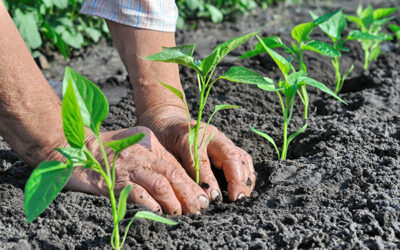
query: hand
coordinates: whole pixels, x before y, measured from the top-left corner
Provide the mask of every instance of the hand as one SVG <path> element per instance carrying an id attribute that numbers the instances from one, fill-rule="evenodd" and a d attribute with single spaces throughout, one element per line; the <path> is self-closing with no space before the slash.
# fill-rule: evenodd
<path id="1" fill-rule="evenodd" d="M 128 202 L 143 204 L 147 206 L 151 210 L 159 212 L 163 211 L 168 214 L 178 215 L 197 212 L 201 209 L 208 207 L 209 202 L 205 193 L 187 174 L 173 156 L 164 149 L 150 129 L 143 127 L 136 127 L 134 128 L 102 133 L 101 136 L 103 143 L 124 138 L 141 132 L 145 132 L 146 136 L 141 142 L 135 144 L 121 152 L 116 162 L 116 181 L 115 190 L 117 194 L 125 187 L 129 185 L 133 186 L 130 194 L 128 198 Z M 98 195 L 108 195 L 108 188 L 103 178 L 97 172 L 80 168 L 76 168 L 66 188 L 73 190 L 86 192 Z M 86 146 L 101 164 L 102 160 L 100 148 L 95 137 L 88 135 L 86 142 Z M 113 154 L 111 150 L 106 150 L 110 161 Z"/>
<path id="2" fill-rule="evenodd" d="M 206 138 L 215 133 L 203 154 L 201 159 L 199 171 L 200 181 L 200 185 L 207 194 L 209 198 L 218 204 L 222 202 L 222 195 L 217 181 L 212 171 L 210 161 L 217 168 L 223 170 L 226 179 L 228 183 L 228 197 L 232 202 L 245 196 L 249 197 L 254 187 L 256 178 L 251 156 L 246 152 L 238 147 L 221 132 L 213 126 L 208 126 L 206 133 Z M 180 113 L 178 107 L 163 107 L 159 109 L 154 109 L 144 114 L 138 122 L 151 128 L 164 146 L 177 157 L 191 177 L 195 180 L 195 168 L 191 157 L 188 139 L 188 124 L 186 118 L 178 115 Z M 205 124 L 202 123 L 199 136 L 203 134 Z M 192 120 L 192 126 L 197 123 Z"/>

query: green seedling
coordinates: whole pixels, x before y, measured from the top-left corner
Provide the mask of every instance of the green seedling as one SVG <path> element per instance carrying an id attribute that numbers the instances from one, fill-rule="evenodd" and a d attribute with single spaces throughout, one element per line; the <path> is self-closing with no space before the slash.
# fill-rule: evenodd
<path id="1" fill-rule="evenodd" d="M 281 153 L 280 153 L 276 144 L 272 137 L 252 127 L 251 128 L 254 132 L 263 137 L 273 145 L 279 158 L 286 161 L 288 147 L 291 141 L 299 134 L 305 131 L 307 127 L 307 123 L 302 126 L 299 130 L 288 136 L 288 126 L 292 117 L 296 94 L 300 94 L 299 89 L 306 85 L 314 87 L 334 97 L 338 100 L 346 104 L 346 103 L 327 87 L 322 83 L 306 76 L 308 75 L 303 70 L 295 71 L 291 63 L 272 49 L 268 47 L 264 40 L 257 36 L 258 39 L 261 45 L 278 66 L 282 73 L 284 79 L 280 78 L 277 84 L 271 79 L 263 76 L 255 72 L 250 73 L 249 69 L 238 67 L 231 68 L 226 74 L 227 75 L 239 75 L 253 75 L 251 79 L 263 79 L 269 84 L 257 84 L 258 88 L 268 91 L 275 91 L 277 94 L 281 105 L 283 117 L 283 143 Z"/>
<path id="2" fill-rule="evenodd" d="M 393 37 L 383 32 L 382 33 L 382 28 L 390 21 L 395 17 L 390 15 L 397 11 L 398 8 L 380 8 L 375 10 L 374 11 L 370 5 L 366 8 L 364 10 L 361 4 L 357 10 L 357 16 L 346 15 L 346 18 L 357 25 L 358 30 L 354 30 L 349 33 L 348 40 L 358 40 L 361 44 L 362 48 L 364 51 L 364 70 L 368 69 L 370 64 L 378 57 L 381 51 L 380 45 L 383 41 L 392 40 Z"/>
<path id="3" fill-rule="evenodd" d="M 203 111 L 207 101 L 211 88 L 222 77 L 213 77 L 217 66 L 222 59 L 224 57 L 237 47 L 250 39 L 260 31 L 256 31 L 233 39 L 225 42 L 217 46 L 210 55 L 203 60 L 194 60 L 193 53 L 196 45 L 194 44 L 168 48 L 164 46 L 162 52 L 145 57 L 147 60 L 171 63 L 176 63 L 191 68 L 196 72 L 198 82 L 199 100 L 198 115 L 196 121 L 198 122 L 192 126 L 190 115 L 185 99 L 184 94 L 179 90 L 168 84 L 159 82 L 177 96 L 183 103 L 186 109 L 189 134 L 188 138 L 190 146 L 190 151 L 192 160 L 195 167 L 196 177 L 196 182 L 199 183 L 199 171 L 201 156 L 204 152 L 199 152 L 200 148 L 204 150 L 212 138 L 213 134 L 206 138 L 206 132 L 212 118 L 216 112 L 225 109 L 238 108 L 238 106 L 222 104 L 224 105 L 216 105 L 214 111 L 208 120 L 201 136 L 199 134 L 202 116 Z"/>
<path id="4" fill-rule="evenodd" d="M 108 111 L 108 103 L 104 95 L 98 87 L 84 77 L 67 67 L 65 73 L 63 84 L 62 118 L 63 122 L 63 128 L 66 139 L 71 147 L 67 148 L 57 148 L 55 149 L 65 157 L 66 162 L 52 161 L 42 162 L 33 172 L 27 182 L 25 188 L 25 193 L 24 210 L 29 224 L 36 218 L 47 208 L 61 191 L 68 181 L 72 174 L 75 167 L 83 167 L 99 173 L 104 179 L 108 187 L 111 202 L 113 217 L 113 223 L 114 227 L 111 239 L 111 245 L 116 249 L 121 249 L 125 241 L 131 223 L 137 218 L 144 218 L 172 225 L 176 225 L 177 223 L 159 216 L 153 213 L 141 211 L 136 214 L 126 228 L 124 236 L 121 245 L 118 225 L 125 218 L 127 198 L 132 188 L 132 185 L 127 186 L 120 192 L 118 206 L 114 192 L 115 182 L 115 166 L 116 160 L 120 152 L 143 139 L 146 134 L 140 133 L 120 140 L 109 142 L 103 144 L 100 135 L 100 124 L 107 117 Z M 89 128 L 95 135 L 100 146 L 104 162 L 105 170 L 103 170 L 101 163 L 95 159 L 93 155 L 85 145 L 85 126 Z M 114 151 L 114 155 L 111 168 L 105 149 L 105 145 Z"/>
<path id="5" fill-rule="evenodd" d="M 341 10 L 334 15 L 325 22 L 319 25 L 320 29 L 332 40 L 333 46 L 337 51 L 342 52 L 349 52 L 349 49 L 344 45 L 347 40 L 347 37 L 342 37 L 342 32 L 346 29 L 347 25 L 346 18 Z M 335 92 L 337 95 L 342 88 L 344 83 L 344 82 L 349 74 L 353 71 L 355 65 L 351 65 L 349 69 L 342 75 L 340 71 L 340 56 L 334 56 L 331 60 L 332 64 L 335 69 L 336 77 L 336 83 Z M 320 18 L 311 11 L 310 10 L 310 14 L 314 20 Z"/>
<path id="6" fill-rule="evenodd" d="M 330 45 L 330 44 L 315 40 L 311 40 L 309 34 L 319 25 L 325 22 L 341 10 L 336 11 L 320 17 L 311 22 L 302 23 L 294 27 L 291 32 L 291 36 L 296 42 L 292 42 L 290 47 L 283 43 L 281 39 L 277 36 L 272 36 L 264 38 L 262 42 L 270 48 L 283 48 L 285 52 L 292 55 L 287 59 L 290 63 L 294 59 L 298 62 L 298 71 L 307 72 L 307 68 L 303 57 L 304 51 L 313 51 L 325 56 L 333 58 L 341 55 L 340 52 Z M 304 104 L 304 119 L 307 121 L 309 101 L 306 85 L 302 85 L 298 91 L 299 96 Z M 240 59 L 246 58 L 258 55 L 266 52 L 266 51 L 260 42 L 254 48 L 254 49 L 247 52 L 240 57 Z"/>

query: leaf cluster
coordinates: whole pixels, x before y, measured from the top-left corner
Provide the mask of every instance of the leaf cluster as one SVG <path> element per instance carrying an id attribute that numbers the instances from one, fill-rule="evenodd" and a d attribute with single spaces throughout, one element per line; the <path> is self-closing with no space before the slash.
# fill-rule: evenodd
<path id="1" fill-rule="evenodd" d="M 71 69 L 67 67 L 65 71 L 63 86 L 62 116 L 64 135 L 70 146 L 69 148 L 56 148 L 57 151 L 65 157 L 66 161 L 62 162 L 55 161 L 43 162 L 35 169 L 26 183 L 25 190 L 24 210 L 27 218 L 27 222 L 30 223 L 44 211 L 61 191 L 69 180 L 75 167 L 82 167 L 98 172 L 104 179 L 108 187 L 112 206 L 114 221 L 114 230 L 112 236 L 112 246 L 120 250 L 118 224 L 124 218 L 126 210 L 126 202 L 132 186 L 128 186 L 123 189 L 120 194 L 118 206 L 115 202 L 114 190 L 115 184 L 115 166 L 117 157 L 121 151 L 138 142 L 144 138 L 145 134 L 141 133 L 118 140 L 105 143 L 105 145 L 114 151 L 114 155 L 111 169 L 100 135 L 100 126 L 108 114 L 108 103 L 104 95 L 98 87 L 90 81 Z M 93 154 L 89 151 L 85 144 L 85 127 L 89 128 L 93 133 L 97 139 L 101 150 L 104 162 L 105 171 L 100 162 L 94 158 Z M 133 219 L 140 216 L 157 221 L 173 225 L 177 224 L 154 214 L 146 212 L 139 212 Z"/>
<path id="2" fill-rule="evenodd" d="M 103 35 L 108 34 L 107 28 L 103 20 L 79 15 L 79 10 L 83 0 L 23 0 L 19 1 L 9 0 L 3 0 L 4 3 L 20 33 L 31 52 L 34 57 L 39 56 L 42 47 L 46 45 L 56 47 L 65 58 L 68 58 L 71 49 L 79 49 L 94 42 L 98 42 Z"/>

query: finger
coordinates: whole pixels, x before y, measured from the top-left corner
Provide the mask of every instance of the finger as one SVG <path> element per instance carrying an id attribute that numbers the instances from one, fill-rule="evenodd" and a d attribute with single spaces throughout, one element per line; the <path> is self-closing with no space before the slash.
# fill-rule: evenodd
<path id="1" fill-rule="evenodd" d="M 199 183 L 201 187 L 207 195 L 211 201 L 217 204 L 222 203 L 222 195 L 220 190 L 219 185 L 212 171 L 210 161 L 205 151 L 201 157 L 200 155 L 199 178 Z M 196 178 L 196 170 L 190 153 L 190 149 L 188 144 L 186 142 L 186 146 L 181 150 L 182 154 L 182 161 L 185 168 L 191 177 L 195 180 Z M 203 149 L 198 150 L 201 152 Z"/>
<path id="2" fill-rule="evenodd" d="M 159 152 L 159 155 L 160 159 L 164 160 L 170 164 L 169 168 L 173 167 L 176 169 L 172 171 L 178 171 L 179 173 L 178 174 L 182 176 L 183 179 L 187 186 L 191 189 L 194 194 L 194 197 L 197 197 L 200 203 L 200 208 L 203 209 L 207 208 L 209 206 L 209 202 L 208 195 L 204 192 L 200 186 L 195 183 L 187 174 L 183 168 L 172 154 L 171 154 L 164 149 L 163 150 Z M 168 178 L 166 174 L 165 175 L 166 170 L 164 169 L 160 169 L 159 171 L 155 170 L 158 172 L 162 174 L 166 177 L 171 181 L 172 180 L 176 178 Z"/>
<path id="3" fill-rule="evenodd" d="M 252 162 L 251 157 L 249 158 L 247 153 L 234 145 L 232 141 L 227 138 L 223 133 L 217 131 L 215 136 L 208 146 L 208 153 L 215 167 L 222 169 L 228 184 L 228 196 L 231 201 L 234 201 L 244 196 L 250 196 L 255 180 L 254 168 Z"/>
<path id="4" fill-rule="evenodd" d="M 158 214 L 162 214 L 162 210 L 160 204 L 155 200 L 153 198 L 144 188 L 137 184 L 129 181 L 125 181 L 121 183 L 116 183 L 116 187 L 115 187 L 118 193 L 124 188 L 127 186 L 132 185 L 132 188 L 128 197 L 127 201 L 131 203 L 139 204 L 143 204 L 151 210 L 157 212 Z"/>
<path id="5" fill-rule="evenodd" d="M 174 192 L 174 191 L 169 182 L 165 177 L 157 173 L 151 169 L 143 166 L 135 169 L 130 175 L 132 182 L 136 183 L 144 188 L 162 207 L 164 212 L 168 214 L 179 215 L 182 213 L 182 208 L 180 203 Z"/>
<path id="6" fill-rule="evenodd" d="M 190 178 L 181 167 L 177 168 L 174 166 L 163 160 L 158 160 L 151 163 L 151 168 L 155 171 L 159 173 L 168 179 L 177 197 L 181 204 L 184 215 L 185 214 L 198 212 L 202 207 L 200 203 L 200 199 L 205 199 L 207 203 L 206 206 L 208 206 L 208 200 L 203 193 L 200 197 L 193 191 L 189 182 L 193 182 Z"/>

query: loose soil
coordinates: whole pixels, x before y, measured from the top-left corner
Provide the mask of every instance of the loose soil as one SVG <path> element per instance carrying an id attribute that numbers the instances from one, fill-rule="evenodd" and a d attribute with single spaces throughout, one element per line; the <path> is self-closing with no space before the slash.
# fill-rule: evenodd
<path id="1" fill-rule="evenodd" d="M 221 112 L 214 117 L 213 124 L 227 134 L 234 142 L 252 155 L 258 175 L 257 184 L 251 198 L 235 203 L 229 203 L 224 191 L 224 203 L 218 206 L 212 205 L 200 215 L 178 216 L 179 225 L 172 227 L 138 219 L 130 230 L 127 245 L 135 249 L 153 249 L 157 248 L 174 249 L 273 249 L 318 248 L 393 249 L 400 248 L 400 157 L 400 48 L 394 43 L 384 43 L 385 53 L 366 71 L 362 71 L 362 50 L 356 42 L 349 43 L 352 52 L 343 55 L 344 69 L 354 63 L 355 67 L 340 96 L 350 104 L 345 106 L 329 96 L 310 88 L 311 108 L 307 131 L 297 137 L 290 147 L 287 161 L 278 161 L 272 146 L 262 138 L 249 131 L 249 124 L 268 133 L 281 145 L 282 121 L 279 103 L 275 93 L 267 93 L 251 86 L 220 82 L 212 89 L 206 113 L 209 114 L 215 104 L 226 103 L 240 105 L 241 109 Z M 111 211 L 108 198 L 68 191 L 62 192 L 48 209 L 32 224 L 26 225 L 23 211 L 24 185 L 32 170 L 16 155 L 0 137 L 0 248 L 30 249 L 108 249 L 112 228 Z M 279 35 L 289 42 L 290 27 L 297 23 L 310 20 L 307 12 L 309 8 L 327 10 L 342 7 L 346 13 L 354 13 L 359 1 L 331 1 L 331 6 L 323 1 L 303 1 L 303 5 L 286 7 L 282 4 L 259 13 L 237 18 L 237 23 L 224 23 L 220 24 L 200 23 L 197 29 L 177 32 L 177 44 L 198 43 L 196 56 L 204 57 L 219 43 L 269 23 L 262 35 Z M 99 84 L 111 100 L 110 114 L 103 126 L 107 129 L 125 128 L 136 125 L 135 108 L 126 73 L 119 61 L 117 51 L 108 43 L 104 42 L 86 50 L 84 54 L 64 63 L 55 61 L 52 68 L 44 73 L 55 86 L 62 79 L 65 63 Z M 235 61 L 238 56 L 255 44 L 255 39 L 227 57 L 219 71 L 223 72 L 233 65 L 244 65 L 273 78 L 279 77 L 278 69 L 266 55 L 256 57 L 252 60 Z M 329 60 L 308 52 L 307 61 L 311 75 L 333 88 L 334 74 Z M 183 69 L 181 75 L 186 95 L 192 110 L 196 109 L 196 82 L 192 71 Z M 294 131 L 302 126 L 301 109 L 296 109 L 290 131 Z M 398 5 L 397 0 L 385 1 L 374 1 L 374 7 L 385 7 Z M 127 219 L 145 207 L 129 205 Z M 315 31 L 312 37 L 324 39 L 321 31 Z M 395 23 L 400 24 L 399 12 Z M 226 185 L 220 177 L 222 189 Z"/>

